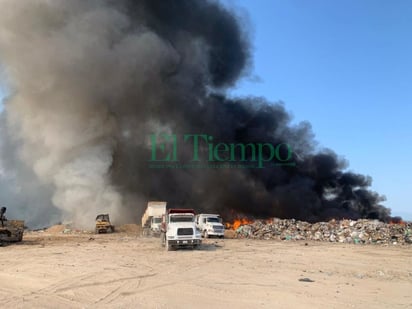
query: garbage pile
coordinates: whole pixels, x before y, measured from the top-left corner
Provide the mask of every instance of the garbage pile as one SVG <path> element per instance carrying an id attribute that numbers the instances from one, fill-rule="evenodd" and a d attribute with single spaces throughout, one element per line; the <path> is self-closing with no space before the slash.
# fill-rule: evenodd
<path id="1" fill-rule="evenodd" d="M 398 224 L 386 223 L 375 220 L 362 219 L 358 220 L 333 220 L 326 222 L 310 223 L 293 219 L 276 219 L 268 221 L 257 220 L 248 224 L 242 225 L 235 230 L 234 238 L 268 239 L 283 240 L 308 240 L 347 243 L 366 244 L 412 244 L 412 222 L 403 222 Z"/>

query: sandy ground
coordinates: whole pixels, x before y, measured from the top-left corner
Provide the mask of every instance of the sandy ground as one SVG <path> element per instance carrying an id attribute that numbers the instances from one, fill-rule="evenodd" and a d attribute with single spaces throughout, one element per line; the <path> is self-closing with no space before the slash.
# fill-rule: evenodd
<path id="1" fill-rule="evenodd" d="M 255 308 L 359 308 L 412 308 L 412 246 L 345 245 L 341 244 L 267 241 L 227 239 L 221 240 L 207 240 L 200 250 L 182 250 L 167 252 L 161 247 L 159 239 L 136 236 L 137 233 L 89 234 L 67 235 L 50 231 L 28 233 L 21 243 L 0 248 L 0 308 Z M 298 281 L 307 278 L 314 282 Z"/>

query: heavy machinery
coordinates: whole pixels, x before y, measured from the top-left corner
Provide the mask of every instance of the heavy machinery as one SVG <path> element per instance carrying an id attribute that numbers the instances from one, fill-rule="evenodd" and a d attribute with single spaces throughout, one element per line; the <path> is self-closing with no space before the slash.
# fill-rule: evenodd
<path id="1" fill-rule="evenodd" d="M 5 217 L 6 207 L 1 207 L 0 210 L 0 242 L 18 242 L 22 241 L 23 237 L 24 229 L 24 221 L 22 220 L 9 220 Z"/>
<path id="2" fill-rule="evenodd" d="M 141 219 L 143 231 L 143 236 L 160 236 L 160 230 L 162 221 L 162 217 L 165 215 L 167 202 L 161 201 L 149 201 L 146 210 Z"/>
<path id="3" fill-rule="evenodd" d="M 168 209 L 167 213 L 163 218 L 161 229 L 161 236 L 160 236 L 162 244 L 166 249 L 167 251 L 171 250 L 175 248 L 187 247 L 192 248 L 198 248 L 201 244 L 202 240 L 201 235 L 198 229 L 196 228 L 194 220 L 195 213 L 193 209 Z"/>
<path id="4" fill-rule="evenodd" d="M 95 230 L 96 234 L 103 233 L 110 233 L 114 232 L 115 228 L 114 227 L 111 223 L 108 214 L 100 214 L 96 217 L 96 221 Z"/>

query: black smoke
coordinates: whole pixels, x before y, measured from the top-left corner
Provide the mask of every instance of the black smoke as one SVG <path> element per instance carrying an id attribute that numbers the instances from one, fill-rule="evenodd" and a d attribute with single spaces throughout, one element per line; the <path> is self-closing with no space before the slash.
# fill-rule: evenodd
<path id="1" fill-rule="evenodd" d="M 233 85 L 242 73 L 249 62 L 250 50 L 239 23 L 231 13 L 214 2 L 178 1 L 154 1 L 140 2 L 132 1 L 124 6 L 134 16 L 147 16 L 146 25 L 165 40 L 169 41 L 176 50 L 180 59 L 173 73 L 163 78 L 162 82 L 165 98 L 161 109 L 157 110 L 156 117 L 160 122 L 169 125 L 177 135 L 201 133 L 212 135 L 215 140 L 231 143 L 268 142 L 273 144 L 286 143 L 294 145 L 296 166 L 274 167 L 264 169 L 218 170 L 205 170 L 149 169 L 145 160 L 151 156 L 147 149 L 121 140 L 118 146 L 112 172 L 112 179 L 124 190 L 131 192 L 142 192 L 149 198 L 165 199 L 173 206 L 194 207 L 197 211 L 219 212 L 228 217 L 243 215 L 258 217 L 270 217 L 295 218 L 312 221 L 334 218 L 374 218 L 384 220 L 389 219 L 389 211 L 380 204 L 385 198 L 369 190 L 372 178 L 344 171 L 347 164 L 330 150 L 319 153 L 313 153 L 314 139 L 309 125 L 305 123 L 293 127 L 290 123 L 290 117 L 282 105 L 254 97 L 237 99 L 229 98 L 224 95 L 215 93 L 214 89 Z M 205 57 L 206 68 L 200 72 L 190 70 L 190 54 L 187 54 L 186 43 L 201 39 L 207 50 Z M 193 84 L 186 81 L 193 80 Z"/>
<path id="2" fill-rule="evenodd" d="M 126 214 L 122 220 L 138 220 L 148 199 L 167 200 L 170 207 L 189 207 L 201 212 L 219 212 L 228 220 L 237 216 L 294 218 L 313 221 L 335 218 L 374 218 L 387 221 L 391 212 L 380 204 L 385 198 L 370 190 L 371 178 L 347 171 L 347 163 L 330 150 L 316 151 L 316 145 L 310 125 L 306 122 L 294 125 L 282 104 L 255 97 L 233 98 L 224 93 L 250 69 L 251 48 L 241 22 L 232 13 L 215 1 L 112 0 L 100 1 L 69 1 L 51 2 L 36 0 L 24 4 L 8 1 L 9 15 L 0 23 L 11 36 L 0 37 L 0 58 L 14 83 L 15 93 L 6 103 L 9 125 L 2 135 L 20 146 L 16 151 L 50 190 L 56 190 L 51 201 L 69 217 L 89 216 L 101 208 Z M 276 165 L 264 168 L 150 168 L 150 134 L 162 132 L 181 137 L 185 134 L 208 134 L 217 142 L 289 144 L 293 150 L 292 159 L 295 165 Z M 191 157 L 191 147 L 179 147 L 179 158 L 187 163 Z M 32 135 L 34 126 L 40 126 L 41 139 Z M 62 146 L 54 137 L 57 131 L 65 142 Z M 31 55 L 22 51 L 15 53 L 19 48 L 36 50 Z M 83 211 L 91 202 L 95 204 L 90 212 Z M 57 165 L 44 164 L 51 157 Z M 27 152 L 35 156 L 27 160 Z"/>

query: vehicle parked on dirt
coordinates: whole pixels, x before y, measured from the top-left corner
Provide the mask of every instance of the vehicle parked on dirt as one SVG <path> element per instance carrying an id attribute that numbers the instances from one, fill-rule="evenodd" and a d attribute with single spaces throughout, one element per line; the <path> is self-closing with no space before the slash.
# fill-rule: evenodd
<path id="1" fill-rule="evenodd" d="M 6 207 L 1 207 L 0 210 L 0 242 L 5 242 L 3 243 L 12 242 L 18 242 L 22 241 L 23 237 L 24 229 L 24 220 L 9 220 L 5 217 Z"/>
<path id="2" fill-rule="evenodd" d="M 192 248 L 197 248 L 202 244 L 201 235 L 196 226 L 194 221 L 195 213 L 193 209 L 169 209 L 163 217 L 161 229 L 161 240 L 162 244 L 166 249 L 168 251 L 177 248 L 187 247 Z"/>
<path id="3" fill-rule="evenodd" d="M 225 228 L 223 224 L 222 223 L 222 218 L 217 214 L 198 214 L 195 218 L 196 227 L 198 228 L 204 238 L 208 238 L 213 236 L 221 238 L 224 238 Z"/>
<path id="4" fill-rule="evenodd" d="M 166 212 L 166 208 L 167 202 L 161 201 L 151 201 L 147 203 L 147 207 L 143 215 L 141 220 L 142 224 L 142 229 L 143 236 L 160 236 L 162 219 Z"/>
<path id="5" fill-rule="evenodd" d="M 96 221 L 95 230 L 96 234 L 103 233 L 110 233 L 114 232 L 115 228 L 111 223 L 109 218 L 109 214 L 100 214 L 96 217 Z"/>

